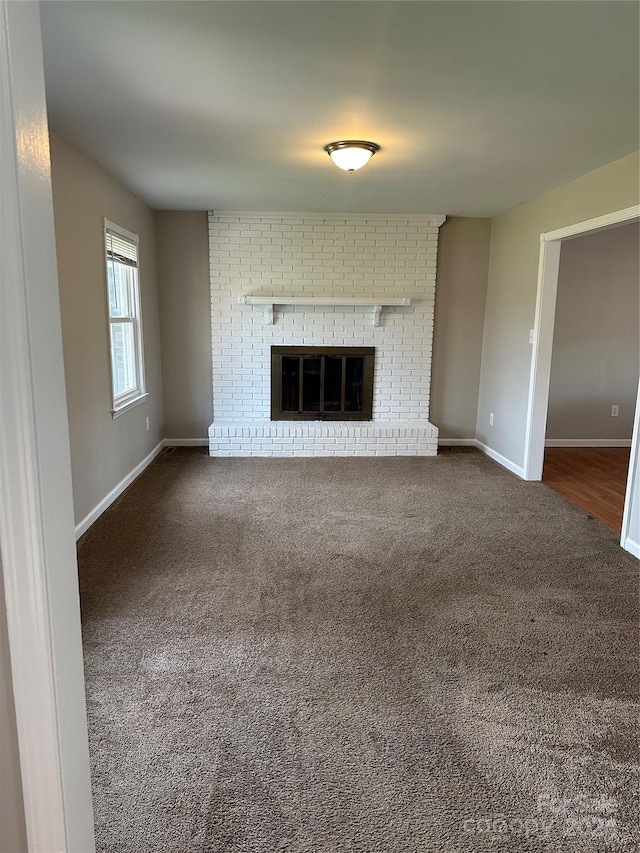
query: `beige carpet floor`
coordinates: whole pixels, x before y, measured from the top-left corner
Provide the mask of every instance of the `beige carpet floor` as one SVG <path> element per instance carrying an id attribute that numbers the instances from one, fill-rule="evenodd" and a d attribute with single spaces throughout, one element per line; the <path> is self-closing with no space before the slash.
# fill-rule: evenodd
<path id="1" fill-rule="evenodd" d="M 436 458 L 210 459 L 198 450 L 162 454 L 82 538 L 79 551 L 89 725 L 97 840 L 99 853 L 452 853 L 472 851 L 637 851 L 638 562 L 618 547 L 616 534 L 541 484 L 522 482 L 477 452 L 450 452 Z"/>

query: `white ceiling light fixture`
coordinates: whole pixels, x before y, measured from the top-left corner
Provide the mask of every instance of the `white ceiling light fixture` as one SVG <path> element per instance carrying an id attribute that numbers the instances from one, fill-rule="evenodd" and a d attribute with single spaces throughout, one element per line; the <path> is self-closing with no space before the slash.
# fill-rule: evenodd
<path id="1" fill-rule="evenodd" d="M 366 165 L 374 154 L 380 150 L 380 146 L 374 142 L 359 140 L 345 140 L 333 142 L 325 146 L 324 149 L 329 155 L 334 163 L 341 169 L 352 173 Z"/>

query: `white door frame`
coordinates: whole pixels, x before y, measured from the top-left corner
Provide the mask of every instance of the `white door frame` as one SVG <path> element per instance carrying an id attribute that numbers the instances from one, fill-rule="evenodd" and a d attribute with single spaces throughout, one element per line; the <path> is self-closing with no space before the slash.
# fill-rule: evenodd
<path id="1" fill-rule="evenodd" d="M 92 811 L 68 429 L 51 188 L 49 145 L 38 2 L 0 2 L 0 312 L 0 545 L 20 768 L 29 853 L 91 853 L 95 850 Z"/>
<path id="2" fill-rule="evenodd" d="M 638 392 L 632 438 L 632 449 L 627 480 L 621 535 L 621 546 L 640 559 L 640 536 L 634 539 L 632 533 L 632 511 L 636 513 L 636 526 L 640 526 L 638 522 L 638 515 L 640 515 L 640 390 L 640 382 L 639 380 Z"/>
<path id="3" fill-rule="evenodd" d="M 586 234 L 604 230 L 640 219 L 640 204 L 540 235 L 540 257 L 527 416 L 524 461 L 524 479 L 529 480 L 541 480 L 543 467 L 556 304 L 561 247 L 562 241 Z M 621 543 L 624 548 L 630 523 L 631 503 L 630 496 L 636 482 L 640 452 L 640 438 L 638 426 L 638 414 L 640 410 L 640 392 L 639 388 L 629 470 Z"/>

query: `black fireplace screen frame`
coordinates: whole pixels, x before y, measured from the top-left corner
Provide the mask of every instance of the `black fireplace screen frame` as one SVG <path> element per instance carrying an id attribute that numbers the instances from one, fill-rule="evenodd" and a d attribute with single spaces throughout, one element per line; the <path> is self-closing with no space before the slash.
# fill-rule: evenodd
<path id="1" fill-rule="evenodd" d="M 326 420 L 343 421 L 372 419 L 373 384 L 375 347 L 284 346 L 271 346 L 271 420 Z M 303 389 L 304 371 L 302 360 L 305 358 L 320 359 L 320 389 L 319 410 L 311 411 L 303 411 L 304 399 Z M 300 359 L 298 371 L 299 382 L 298 403 L 298 411 L 283 410 L 282 403 L 283 388 L 282 379 L 283 372 L 282 361 L 283 357 Z M 325 361 L 327 357 L 342 357 L 340 410 L 325 410 Z M 361 407 L 357 410 L 346 410 L 347 382 L 347 358 L 361 357 L 363 361 L 361 396 Z"/>

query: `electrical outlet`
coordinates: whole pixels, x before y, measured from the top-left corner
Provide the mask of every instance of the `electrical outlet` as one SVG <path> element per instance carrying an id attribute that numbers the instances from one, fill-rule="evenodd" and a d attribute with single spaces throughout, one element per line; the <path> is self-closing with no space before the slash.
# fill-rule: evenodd
<path id="1" fill-rule="evenodd" d="M 529 336 L 529 344 L 533 344 L 534 342 L 534 335 L 535 331 L 534 329 L 530 329 Z"/>
<path id="2" fill-rule="evenodd" d="M 146 417 L 146 430 L 149 431 L 150 427 L 150 418 L 148 417 Z"/>
<path id="3" fill-rule="evenodd" d="M 615 404 L 611 406 L 610 416 L 613 417 L 618 417 L 619 415 L 619 405 Z"/>
<path id="4" fill-rule="evenodd" d="M 492 411 L 489 416 L 489 425 L 492 426 L 494 425 L 494 414 Z"/>

